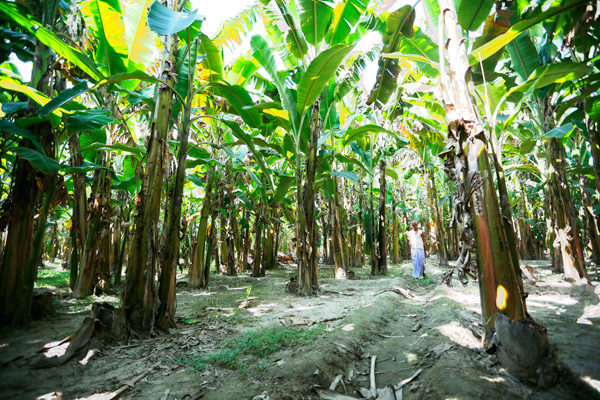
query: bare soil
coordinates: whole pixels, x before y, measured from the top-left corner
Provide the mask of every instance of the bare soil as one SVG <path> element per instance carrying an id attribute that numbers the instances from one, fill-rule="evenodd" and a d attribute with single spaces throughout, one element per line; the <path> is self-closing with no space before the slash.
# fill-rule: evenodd
<path id="1" fill-rule="evenodd" d="M 31 363 L 45 355 L 39 351 L 49 343 L 61 340 L 76 331 L 89 312 L 91 300 L 76 302 L 68 297 L 66 288 L 54 288 L 57 316 L 33 322 L 22 328 L 0 330 L 0 399 L 108 399 L 118 388 L 127 387 L 116 398 L 139 399 L 318 399 L 318 387 L 328 388 L 337 376 L 342 375 L 335 391 L 356 398 L 362 398 L 360 392 L 370 388 L 370 372 L 374 355 L 376 388 L 383 389 L 420 373 L 402 388 L 404 399 L 480 399 L 539 399 L 600 397 L 600 290 L 597 266 L 588 267 L 593 285 L 575 285 L 552 273 L 548 261 L 522 261 L 531 268 L 537 281 L 525 281 L 528 311 L 535 320 L 547 326 L 550 340 L 557 347 L 560 361 L 597 391 L 588 392 L 585 387 L 562 384 L 545 392 L 521 383 L 501 368 L 494 357 L 479 348 L 482 326 L 478 286 L 474 281 L 463 287 L 457 281 L 453 287 L 439 285 L 439 278 L 446 270 L 439 267 L 435 257 L 427 258 L 426 269 L 429 279 L 419 281 L 412 278 L 410 262 L 390 266 L 388 276 L 371 278 L 368 269 L 353 269 L 359 280 L 335 280 L 332 266 L 320 267 L 322 295 L 315 297 L 300 297 L 285 291 L 286 282 L 297 272 L 292 264 L 269 271 L 265 278 L 233 277 L 212 274 L 208 290 L 178 289 L 177 328 L 168 333 L 157 332 L 150 337 L 109 344 L 94 338 L 72 359 L 57 367 L 49 369 L 31 369 Z M 319 328 L 317 340 L 298 346 L 285 347 L 263 358 L 240 356 L 238 367 L 228 367 L 222 363 L 207 361 L 206 356 L 227 352 L 224 342 L 272 327 L 309 330 Z M 119 301 L 118 296 L 107 300 Z"/>

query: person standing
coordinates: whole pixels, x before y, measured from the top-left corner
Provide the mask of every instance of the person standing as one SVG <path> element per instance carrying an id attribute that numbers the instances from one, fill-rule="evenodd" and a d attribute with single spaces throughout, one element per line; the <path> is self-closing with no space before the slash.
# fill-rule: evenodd
<path id="1" fill-rule="evenodd" d="M 429 254 L 427 249 L 427 245 L 423 231 L 419 229 L 417 221 L 412 221 L 411 223 L 412 229 L 408 233 L 409 248 L 413 264 L 413 277 L 421 280 L 424 276 L 424 263 L 425 259 Z"/>

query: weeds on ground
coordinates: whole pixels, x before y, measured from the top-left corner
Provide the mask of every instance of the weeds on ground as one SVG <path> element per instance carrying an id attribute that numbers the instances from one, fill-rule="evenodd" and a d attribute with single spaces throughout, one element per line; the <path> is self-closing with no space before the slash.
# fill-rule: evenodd
<path id="1" fill-rule="evenodd" d="M 38 269 L 37 279 L 35 283 L 35 288 L 46 287 L 52 287 L 67 286 L 69 285 L 70 271 L 68 270 L 62 270 L 59 264 L 55 263 L 49 265 L 45 268 Z"/>
<path id="2" fill-rule="evenodd" d="M 182 365 L 190 368 L 190 372 L 200 372 L 204 370 L 207 364 L 217 364 L 246 372 L 249 365 L 255 365 L 257 369 L 262 370 L 269 365 L 267 357 L 273 353 L 284 348 L 308 344 L 324 334 L 326 329 L 325 325 L 318 325 L 310 328 L 302 329 L 289 327 L 277 328 L 265 328 L 258 331 L 247 332 L 239 338 L 225 342 L 221 349 L 215 353 L 204 356 L 192 354 L 182 354 L 164 361 Z"/>
<path id="3" fill-rule="evenodd" d="M 415 279 L 414 282 L 421 286 L 428 286 L 436 281 L 434 279 L 430 277 L 425 277 L 427 278 L 419 279 Z"/>

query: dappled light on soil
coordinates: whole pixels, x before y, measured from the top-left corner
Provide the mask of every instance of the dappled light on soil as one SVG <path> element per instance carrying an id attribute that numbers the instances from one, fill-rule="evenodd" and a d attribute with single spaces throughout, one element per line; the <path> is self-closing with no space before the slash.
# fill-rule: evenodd
<path id="1" fill-rule="evenodd" d="M 471 331 L 460 324 L 459 322 L 454 321 L 450 323 L 437 328 L 441 333 L 456 343 L 466 347 L 473 348 L 480 348 L 480 342 L 476 339 Z"/>

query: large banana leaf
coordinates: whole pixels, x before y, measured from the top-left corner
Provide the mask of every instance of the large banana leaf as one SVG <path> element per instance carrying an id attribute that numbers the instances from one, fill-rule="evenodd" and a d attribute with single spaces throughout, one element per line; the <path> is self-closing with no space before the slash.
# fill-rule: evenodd
<path id="1" fill-rule="evenodd" d="M 316 47 L 323 39 L 330 25 L 333 14 L 333 9 L 329 1 L 321 0 L 298 0 L 297 4 L 299 8 L 299 18 L 301 22 L 301 29 L 306 39 L 306 41 Z"/>
<path id="2" fill-rule="evenodd" d="M 123 20 L 123 14 L 118 0 L 89 0 L 80 3 L 80 9 L 87 27 L 97 41 L 96 45 L 95 60 L 105 74 L 110 75 L 123 72 L 127 72 L 128 54 L 129 53 L 125 37 L 125 24 Z"/>
<path id="3" fill-rule="evenodd" d="M 425 16 L 428 25 L 431 29 L 433 38 L 438 38 L 438 26 L 439 22 L 438 19 L 440 12 L 439 4 L 438 0 L 423 0 L 423 4 L 425 12 Z"/>
<path id="4" fill-rule="evenodd" d="M 533 18 L 527 19 L 520 22 L 511 27 L 506 33 L 482 46 L 472 50 L 469 56 L 469 61 L 471 66 L 475 65 L 501 50 L 501 49 L 526 30 L 540 22 L 553 17 L 588 2 L 585 0 L 573 0 L 562 6 L 556 7 L 552 7 Z"/>
<path id="5" fill-rule="evenodd" d="M 254 5 L 236 15 L 232 18 L 225 22 L 218 35 L 213 39 L 213 43 L 219 48 L 221 48 L 225 45 L 232 49 L 233 49 L 234 44 L 238 46 L 242 44 L 242 41 L 247 34 L 253 29 L 253 25 L 256 23 L 259 11 L 259 5 Z"/>
<path id="6" fill-rule="evenodd" d="M 177 80 L 175 83 L 175 88 L 182 98 L 187 98 L 189 90 L 190 69 L 192 71 L 191 75 L 193 81 L 196 65 L 196 61 L 198 53 L 199 43 L 196 39 L 195 41 L 192 41 L 191 45 L 187 44 L 184 45 L 179 49 L 177 59 Z"/>
<path id="7" fill-rule="evenodd" d="M 358 23 L 362 15 L 366 10 L 370 0 L 345 0 L 337 5 L 334 10 L 334 16 L 331 28 L 327 34 L 326 41 L 330 46 L 345 42 L 350 33 Z"/>
<path id="8" fill-rule="evenodd" d="M 253 138 L 248 134 L 243 131 L 237 124 L 231 121 L 223 120 L 223 121 L 231 130 L 234 136 L 239 139 L 243 141 L 248 147 L 252 153 L 253 158 L 257 163 L 265 175 L 267 179 L 268 187 L 272 190 L 274 190 L 274 186 L 271 170 L 267 165 L 262 155 L 256 148 L 254 144 Z"/>
<path id="9" fill-rule="evenodd" d="M 492 8 L 496 0 L 480 0 L 478 1 L 461 1 L 457 11 L 458 22 L 463 28 L 470 31 L 474 31 L 478 29 L 480 25 L 484 22 L 489 15 Z"/>
<path id="10" fill-rule="evenodd" d="M 592 71 L 592 67 L 582 63 L 568 62 L 563 62 L 561 63 L 557 63 L 538 68 L 534 71 L 526 82 L 510 90 L 507 95 L 517 92 L 525 92 L 530 89 L 532 85 L 536 88 L 541 88 L 551 84 L 572 81 L 582 77 L 586 75 Z"/>
<path id="11" fill-rule="evenodd" d="M 34 169 L 39 171 L 45 174 L 50 174 L 57 173 L 60 169 L 60 164 L 56 160 L 45 155 L 35 150 L 29 148 L 23 147 L 16 148 L 9 148 L 8 151 L 18 155 L 20 157 L 29 161 Z"/>
<path id="12" fill-rule="evenodd" d="M 189 13 L 170 10 L 159 1 L 154 1 L 149 9 L 148 18 L 148 26 L 158 34 L 166 36 L 175 34 L 187 28 L 197 20 L 197 9 Z"/>
<path id="13" fill-rule="evenodd" d="M 389 15 L 386 25 L 386 30 L 383 39 L 384 44 L 383 53 L 393 53 L 398 52 L 402 41 L 402 35 L 413 39 L 415 36 L 413 25 L 415 14 L 414 9 L 410 6 L 405 6 Z M 376 81 L 366 104 L 371 104 L 375 102 L 377 107 L 380 108 L 385 105 L 397 87 L 397 79 L 400 72 L 400 67 L 396 59 L 382 57 L 379 61 L 379 66 Z"/>
<path id="14" fill-rule="evenodd" d="M 94 61 L 84 53 L 78 49 L 64 42 L 60 39 L 50 30 L 44 27 L 33 18 L 26 13 L 19 9 L 15 3 L 0 2 L 0 12 L 33 35 L 42 43 L 49 47 L 56 53 L 63 57 L 88 74 L 92 79 L 97 80 L 101 79 L 104 75 L 98 69 Z"/>
<path id="15" fill-rule="evenodd" d="M 511 89 L 505 94 L 494 112 L 494 118 L 500 111 L 505 101 L 509 99 L 518 99 L 519 106 L 535 89 L 544 87 L 554 83 L 559 83 L 576 80 L 588 74 L 593 68 L 582 63 L 564 62 L 562 63 L 550 64 L 546 66 L 537 68 L 533 74 L 529 78 L 526 82 Z M 508 126 L 518 113 L 513 113 L 511 117 L 503 124 Z"/>
<path id="16" fill-rule="evenodd" d="M 236 85 L 230 85 L 217 83 L 212 85 L 213 93 L 226 99 L 233 108 L 237 114 L 241 116 L 244 121 L 252 128 L 258 128 L 262 125 L 262 121 L 259 112 L 255 109 L 247 107 L 255 105 L 254 104 L 248 92 L 240 86 Z"/>
<path id="17" fill-rule="evenodd" d="M 248 82 L 250 78 L 259 68 L 258 62 L 254 58 L 247 54 L 244 54 L 237 59 L 233 64 L 231 68 L 227 74 L 226 80 L 232 85 L 237 85 L 244 86 Z"/>
<path id="18" fill-rule="evenodd" d="M 128 56 L 129 70 L 131 71 L 133 66 L 136 69 L 145 71 L 147 67 L 152 60 L 155 47 L 156 34 L 150 29 L 147 22 L 149 7 L 153 0 L 132 0 L 127 5 L 125 9 L 125 38 L 128 48 Z"/>
<path id="19" fill-rule="evenodd" d="M 505 11 L 498 11 L 490 16 L 486 19 L 482 35 L 476 39 L 473 45 L 474 48 L 478 48 L 500 36 L 507 32 L 510 25 L 509 12 Z M 502 51 L 499 51 L 479 64 L 473 66 L 473 79 L 478 82 L 483 82 L 484 73 L 485 75 L 485 79 L 489 81 L 494 79 L 495 69 L 498 62 L 502 56 Z M 481 70 L 483 66 L 483 71 Z"/>
<path id="20" fill-rule="evenodd" d="M 290 116 L 292 123 L 293 129 L 296 129 L 297 125 L 296 99 L 284 80 L 277 70 L 277 66 L 271 50 L 265 40 L 260 36 L 256 35 L 251 38 L 251 46 L 253 51 L 253 55 L 270 76 L 278 91 L 282 101 L 285 106 L 286 110 L 290 112 Z"/>
<path id="21" fill-rule="evenodd" d="M 345 178 L 353 181 L 357 181 L 360 179 L 358 175 L 352 172 L 346 171 L 328 171 L 329 175 Z"/>
<path id="22" fill-rule="evenodd" d="M 134 155 L 139 161 L 143 158 L 145 154 L 145 150 L 142 146 L 134 147 L 125 145 L 121 143 L 117 143 L 109 145 L 102 143 L 94 143 L 89 146 L 82 149 L 81 152 L 94 151 L 116 151 L 124 153 Z"/>
<path id="23" fill-rule="evenodd" d="M 283 61 L 286 68 L 290 69 L 298 65 L 298 61 L 296 57 L 303 57 L 308 49 L 307 45 L 304 39 L 296 38 L 296 39 L 292 36 L 298 32 L 288 32 L 285 38 L 289 41 L 287 43 L 284 39 L 284 35 L 277 24 L 281 17 L 279 13 L 270 7 L 261 7 L 261 15 L 262 21 L 268 36 L 273 44 L 273 50 L 279 54 Z M 299 49 L 298 45 L 303 45 L 303 47 Z"/>
<path id="24" fill-rule="evenodd" d="M 88 90 L 88 86 L 86 82 L 81 82 L 73 87 L 62 92 L 57 96 L 52 99 L 41 108 L 38 112 L 39 115 L 46 116 L 68 102 L 73 99 L 79 96 Z"/>
<path id="25" fill-rule="evenodd" d="M 435 77 L 439 75 L 439 48 L 420 28 L 415 28 L 415 37 L 411 39 L 403 37 L 397 52 L 386 54 L 382 54 L 383 58 L 405 59 L 416 62 L 418 69 L 430 77 Z"/>
<path id="26" fill-rule="evenodd" d="M 69 132 L 75 132 L 94 131 L 102 128 L 107 124 L 115 122 L 115 119 L 109 116 L 109 110 L 88 110 L 75 115 L 67 117 L 66 128 Z"/>
<path id="27" fill-rule="evenodd" d="M 295 182 L 295 178 L 290 176 L 285 176 L 280 179 L 280 180 L 274 195 L 273 197 L 273 201 L 277 202 L 278 201 L 283 201 L 288 192 L 291 185 Z"/>
<path id="28" fill-rule="evenodd" d="M 208 72 L 208 80 L 213 83 L 220 81 L 223 74 L 223 59 L 221 50 L 217 47 L 214 44 L 205 34 L 201 34 L 201 41 L 200 54 L 206 54 L 206 58 L 201 63 L 202 68 Z"/>
<path id="29" fill-rule="evenodd" d="M 372 124 L 368 124 L 370 125 L 365 125 L 358 128 L 350 129 L 348 130 L 342 140 L 341 145 L 343 148 L 355 141 L 372 133 L 375 134 L 384 133 L 393 137 L 397 140 L 398 146 L 404 146 L 410 142 L 405 138 L 400 136 L 396 133 L 388 130 L 380 126 Z"/>
<path id="30" fill-rule="evenodd" d="M 301 58 L 307 53 L 308 49 L 306 42 L 301 30 L 296 25 L 295 20 L 287 6 L 283 0 L 276 0 L 277 5 L 284 20 L 288 26 L 289 30 L 286 35 L 285 42 L 292 55 L 297 58 Z M 277 37 L 281 32 L 274 22 L 272 18 L 265 14 L 263 16 L 263 22 L 271 22 L 265 24 L 267 32 L 276 45 L 278 45 L 278 41 Z M 265 19 L 269 19 L 271 21 L 265 21 Z M 289 68 L 292 67 L 285 65 Z"/>
<path id="31" fill-rule="evenodd" d="M 337 70 L 340 64 L 353 47 L 352 45 L 338 45 L 319 54 L 311 63 L 302 77 L 298 89 L 297 105 L 299 113 L 303 113 L 305 109 L 314 103 L 329 80 L 334 77 Z"/>
<path id="32" fill-rule="evenodd" d="M 9 121 L 0 119 L 0 131 L 9 133 L 15 136 L 23 138 L 29 139 L 37 150 L 43 154 L 46 154 L 42 146 L 39 142 L 35 137 L 33 133 L 27 129 L 20 127 L 14 123 Z M 5 142 L 4 146 L 8 145 Z"/>
<path id="33" fill-rule="evenodd" d="M 536 48 L 527 32 L 524 32 L 507 45 L 507 49 L 510 55 L 513 67 L 518 76 L 524 81 L 540 66 L 538 55 Z"/>

